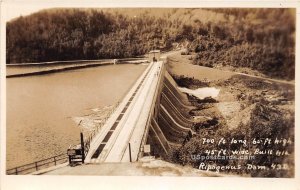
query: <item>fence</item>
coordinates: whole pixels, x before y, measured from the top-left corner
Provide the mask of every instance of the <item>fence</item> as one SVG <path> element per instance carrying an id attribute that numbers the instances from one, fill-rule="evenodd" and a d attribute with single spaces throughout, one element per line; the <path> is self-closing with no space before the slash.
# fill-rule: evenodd
<path id="1" fill-rule="evenodd" d="M 56 166 L 58 164 L 64 163 L 68 161 L 69 159 L 67 153 L 63 153 L 49 158 L 38 161 L 28 164 L 20 166 L 6 170 L 7 175 L 23 175 L 31 173 L 39 170 L 48 168 L 52 166 Z M 106 122 L 111 115 L 116 109 L 118 106 L 120 102 L 118 102 L 105 118 L 103 123 L 97 126 L 95 130 L 87 136 L 84 140 L 84 147 L 85 153 L 84 151 L 85 156 L 88 152 L 90 147 L 90 144 L 94 136 L 98 133 L 100 129 Z"/>
<path id="2" fill-rule="evenodd" d="M 62 154 L 60 154 L 49 158 L 38 161 L 28 164 L 20 166 L 10 169 L 6 170 L 6 174 L 9 175 L 22 175 L 27 174 L 43 169 L 60 164 L 64 163 L 68 161 L 68 157 L 66 153 Z"/>

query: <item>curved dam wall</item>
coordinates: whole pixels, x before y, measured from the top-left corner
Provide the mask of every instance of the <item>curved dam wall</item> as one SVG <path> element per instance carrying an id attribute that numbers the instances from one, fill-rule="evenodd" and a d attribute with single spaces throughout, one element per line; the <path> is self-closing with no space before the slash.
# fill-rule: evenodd
<path id="1" fill-rule="evenodd" d="M 145 63 L 148 61 L 147 60 L 139 58 L 125 58 L 123 59 L 115 59 L 93 60 L 86 60 L 64 61 L 56 61 L 50 62 L 34 63 L 12 64 L 8 64 L 7 67 L 7 73 L 6 78 L 24 77 L 31 76 L 42 75 L 54 73 L 62 72 L 87 68 L 94 67 L 109 65 L 118 64 L 136 64 Z"/>
<path id="2" fill-rule="evenodd" d="M 146 143 L 151 145 L 151 155 L 159 157 L 167 158 L 172 151 L 172 148 L 182 146 L 190 138 L 193 133 L 193 128 L 195 124 L 192 117 L 189 115 L 189 111 L 195 108 L 189 101 L 187 95 L 179 90 L 177 84 L 169 73 L 165 70 L 163 78 L 161 82 L 161 87 L 159 90 L 159 96 L 157 96 L 156 104 L 150 125 L 148 138 Z"/>

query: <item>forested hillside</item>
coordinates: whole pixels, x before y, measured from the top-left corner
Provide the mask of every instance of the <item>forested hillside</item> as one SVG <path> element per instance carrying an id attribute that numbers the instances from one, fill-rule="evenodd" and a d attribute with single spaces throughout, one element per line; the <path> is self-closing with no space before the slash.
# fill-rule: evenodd
<path id="1" fill-rule="evenodd" d="M 173 24 L 161 19 L 153 19 L 145 14 L 138 17 L 130 17 L 117 13 L 113 14 L 95 10 L 89 10 L 71 9 L 61 10 L 57 10 L 43 11 L 27 17 L 21 17 L 7 24 L 7 63 L 26 62 L 36 62 L 58 60 L 87 59 L 116 58 L 131 57 L 144 54 L 154 46 L 158 46 L 158 39 L 163 39 L 163 43 L 170 42 L 165 28 L 172 28 Z"/>
<path id="2" fill-rule="evenodd" d="M 49 9 L 24 17 L 20 17 L 7 23 L 7 64 L 12 63 L 40 62 L 44 61 L 86 59 L 116 58 L 133 57 L 142 55 L 152 49 L 157 48 L 164 50 L 170 50 L 175 48 L 174 44 L 185 45 L 189 51 L 197 54 L 194 58 L 194 64 L 212 67 L 244 67 L 256 70 L 273 77 L 289 79 L 294 79 L 295 57 L 295 9 L 155 9 L 150 9 Z"/>
<path id="3" fill-rule="evenodd" d="M 190 49 L 198 53 L 194 63 L 200 65 L 211 67 L 222 67 L 226 66 L 237 67 L 247 67 L 261 72 L 272 77 L 290 79 L 294 79 L 295 71 L 295 10 L 287 9 L 217 9 L 213 11 L 224 13 L 224 17 L 229 20 L 226 22 L 221 22 L 217 25 L 213 25 L 207 24 L 199 28 L 197 36 L 191 44 Z M 229 22 L 231 16 L 233 16 L 232 22 Z"/>

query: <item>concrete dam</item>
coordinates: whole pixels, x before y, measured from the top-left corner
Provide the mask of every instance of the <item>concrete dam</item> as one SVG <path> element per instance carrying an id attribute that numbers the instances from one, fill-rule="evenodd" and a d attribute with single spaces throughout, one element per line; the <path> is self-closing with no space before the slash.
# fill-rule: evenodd
<path id="1" fill-rule="evenodd" d="M 118 162 L 136 162 L 144 156 L 166 157 L 174 147 L 178 147 L 185 143 L 194 134 L 193 127 L 195 124 L 194 118 L 189 115 L 189 111 L 195 108 L 188 100 L 187 95 L 183 93 L 177 88 L 177 84 L 167 71 L 164 63 L 162 61 L 158 62 L 152 62 L 117 107 L 115 111 L 96 135 L 90 141 L 87 147 L 85 161 L 87 163 Z M 146 145 L 150 146 L 150 150 L 145 150 Z"/>
<path id="2" fill-rule="evenodd" d="M 173 151 L 182 146 L 195 134 L 195 127 L 199 120 L 209 120 L 209 117 L 201 116 L 194 117 L 190 115 L 191 111 L 198 108 L 193 106 L 187 95 L 179 90 L 176 82 L 168 72 L 166 68 L 166 64 L 162 61 L 155 61 L 149 63 L 147 67 L 124 97 L 105 120 L 104 124 L 98 127 L 88 134 L 81 134 L 81 144 L 70 146 L 66 154 L 62 154 L 54 157 L 22 166 L 7 170 L 7 174 L 89 174 L 94 172 L 98 174 L 105 174 L 105 168 L 108 168 L 109 174 L 116 164 L 124 168 L 126 174 L 127 168 L 130 172 L 133 167 L 139 166 L 144 163 L 147 159 L 160 161 L 167 160 L 172 155 Z M 172 164 L 166 161 L 165 165 Z M 143 168 L 141 172 L 148 171 Z M 69 167 L 74 165 L 79 167 Z M 119 170 L 115 173 L 119 175 Z M 173 168 L 178 167 L 174 164 Z"/>

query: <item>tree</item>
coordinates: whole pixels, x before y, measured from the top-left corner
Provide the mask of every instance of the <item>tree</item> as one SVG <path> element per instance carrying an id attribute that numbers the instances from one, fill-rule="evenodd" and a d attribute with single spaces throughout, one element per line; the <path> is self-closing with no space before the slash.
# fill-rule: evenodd
<path id="1" fill-rule="evenodd" d="M 248 28 L 246 32 L 246 40 L 251 43 L 255 42 L 254 41 L 254 33 L 252 29 L 253 28 Z"/>

